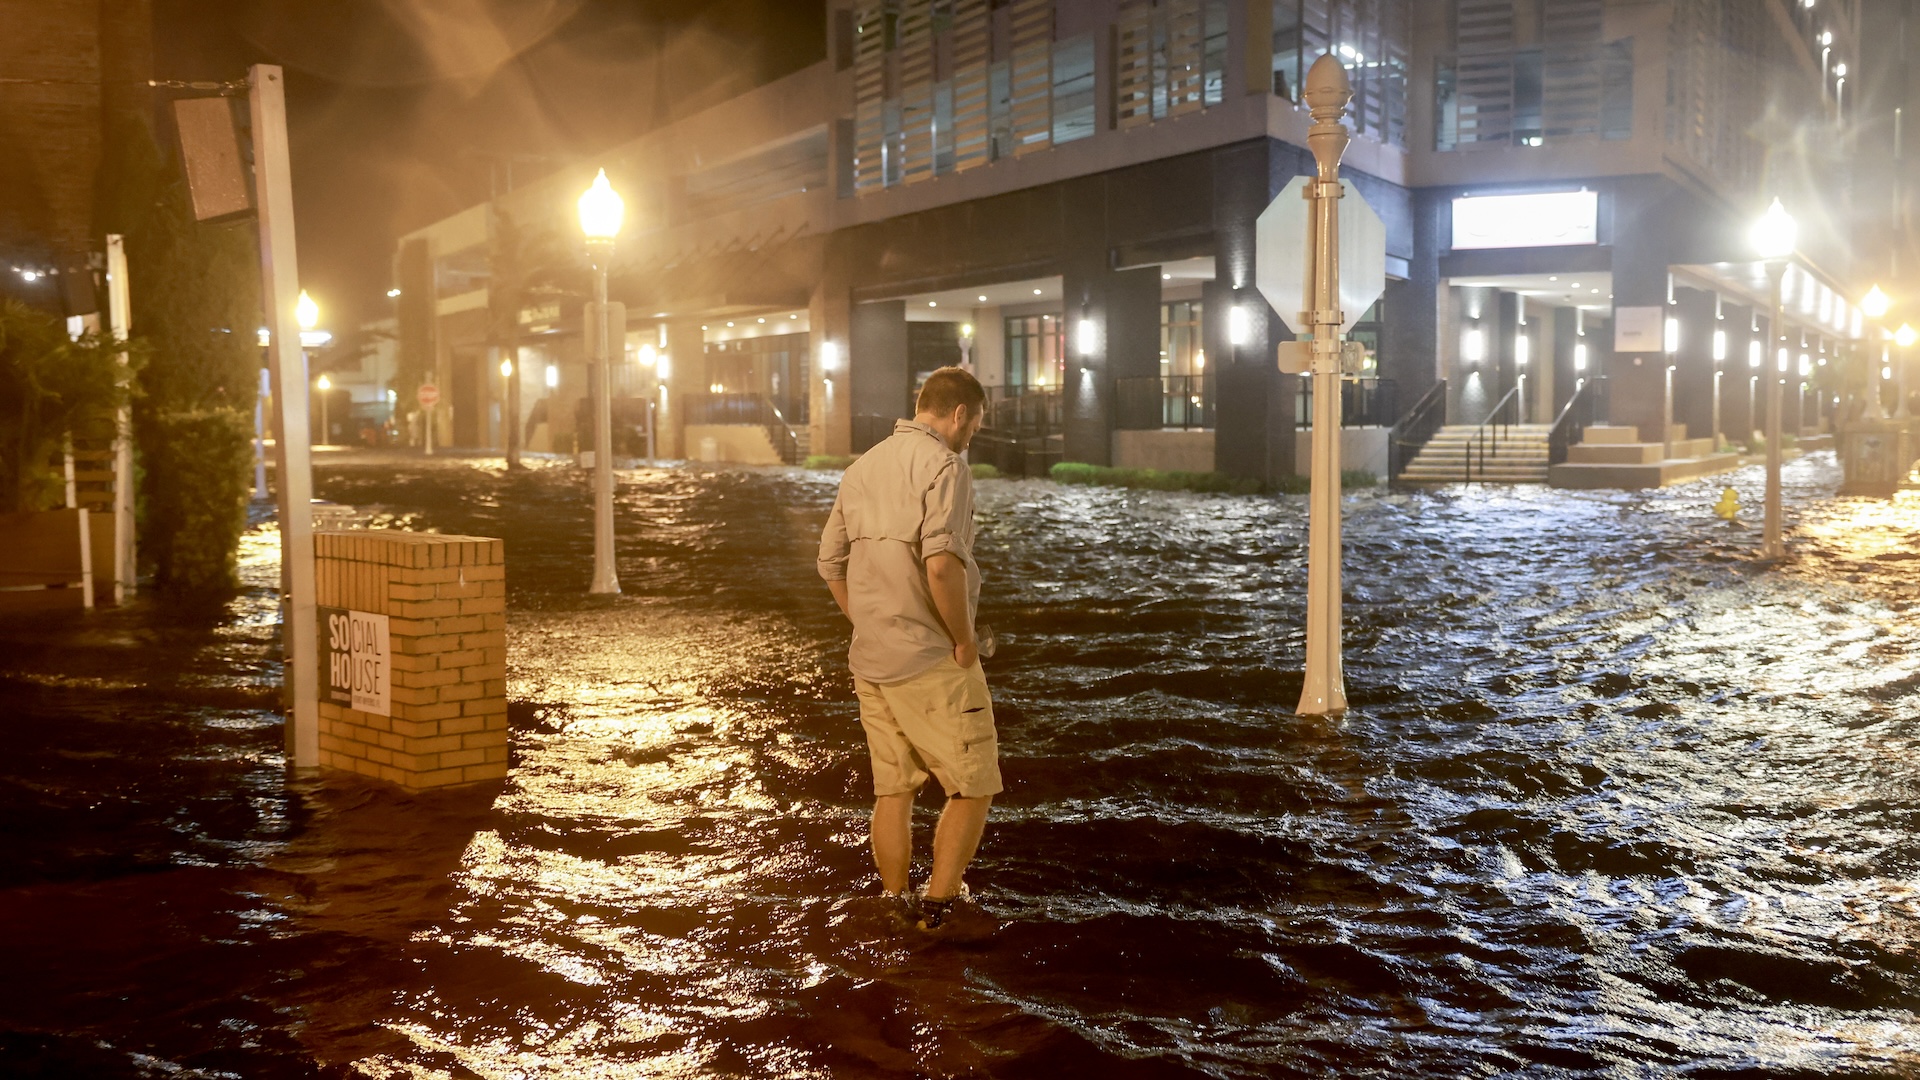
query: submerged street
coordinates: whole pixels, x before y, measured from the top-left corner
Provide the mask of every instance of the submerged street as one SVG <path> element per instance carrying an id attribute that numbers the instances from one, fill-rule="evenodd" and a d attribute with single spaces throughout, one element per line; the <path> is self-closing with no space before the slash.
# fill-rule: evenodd
<path id="1" fill-rule="evenodd" d="M 619 474 L 619 598 L 589 598 L 589 474 L 559 464 L 508 475 L 499 459 L 323 454 L 316 489 L 363 524 L 505 539 L 513 767 L 504 789 L 412 796 L 345 776 L 285 781 L 277 709 L 277 542 L 270 519 L 256 524 L 241 554 L 250 591 L 191 624 L 155 604 L 0 629 L 0 807 L 15 855 L 0 871 L 0 945 L 12 974 L 0 992 L 0 1073 L 55 1076 L 697 1077 L 1906 1076 L 1920 1071 L 1920 592 L 1920 494 L 1841 500 L 1830 452 L 1788 463 L 1789 563 L 1756 564 L 1759 468 L 1729 474 L 1748 510 L 1732 525 L 1713 516 L 1720 478 L 1626 494 L 1498 486 L 1352 493 L 1345 504 L 1348 713 L 1340 723 L 1299 718 L 1306 499 L 1124 491 L 998 479 L 977 484 L 983 612 L 1002 643 L 989 664 L 1006 782 L 969 881 L 977 904 L 939 937 L 898 929 L 877 897 L 864 837 L 871 792 L 845 655 L 847 629 L 812 566 L 838 472 L 644 467 Z M 916 829 L 930 829 L 938 798 L 925 793 Z"/>

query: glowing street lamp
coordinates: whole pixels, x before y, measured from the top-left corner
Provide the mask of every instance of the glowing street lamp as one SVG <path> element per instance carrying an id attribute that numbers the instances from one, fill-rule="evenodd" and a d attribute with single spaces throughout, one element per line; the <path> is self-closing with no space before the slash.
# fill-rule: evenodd
<path id="1" fill-rule="evenodd" d="M 1895 419 L 1904 419 L 1910 416 L 1907 397 L 1907 368 L 1911 358 L 1910 352 L 1920 335 L 1911 324 L 1904 323 L 1894 333 L 1894 343 L 1903 353 L 1895 367 L 1897 376 L 1896 385 L 1897 402 L 1894 415 Z"/>
<path id="2" fill-rule="evenodd" d="M 603 168 L 578 201 L 579 220 L 595 270 L 595 304 L 590 307 L 587 318 L 599 320 L 599 333 L 594 336 L 593 375 L 590 381 L 594 400 L 594 555 L 590 594 L 617 594 L 621 591 L 615 569 L 612 494 L 610 394 L 611 390 L 609 344 L 613 334 L 607 297 L 609 268 L 615 240 L 622 226 L 625 202 L 612 188 Z"/>
<path id="3" fill-rule="evenodd" d="M 1771 285 L 1772 306 L 1770 332 L 1776 342 L 1784 340 L 1782 320 L 1784 274 L 1797 242 L 1797 224 L 1776 197 L 1766 211 L 1750 230 L 1749 240 L 1756 254 L 1764 261 Z M 1774 559 L 1785 554 L 1782 536 L 1781 479 L 1782 450 L 1781 439 L 1782 375 L 1778 370 L 1768 373 L 1766 448 L 1766 482 L 1761 557 Z"/>
<path id="4" fill-rule="evenodd" d="M 1890 300 L 1876 283 L 1862 299 L 1860 303 L 1861 310 L 1869 317 L 1877 319 L 1885 315 L 1890 306 Z"/>

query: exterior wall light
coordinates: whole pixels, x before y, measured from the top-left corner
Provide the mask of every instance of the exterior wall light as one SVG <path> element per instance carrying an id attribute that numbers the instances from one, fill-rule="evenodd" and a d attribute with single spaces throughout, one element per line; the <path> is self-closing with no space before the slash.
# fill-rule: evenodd
<path id="1" fill-rule="evenodd" d="M 650 343 L 641 345 L 638 351 L 638 359 L 641 365 L 651 368 L 656 366 L 658 355 L 656 347 Z"/>
<path id="2" fill-rule="evenodd" d="M 1776 361 L 1776 367 L 1778 372 L 1785 373 L 1789 371 L 1789 353 L 1787 347 L 1781 347 L 1778 351 Z"/>
<path id="3" fill-rule="evenodd" d="M 559 383 L 559 370 L 556 364 L 547 364 L 545 372 L 545 384 L 547 388 L 554 389 L 558 387 Z"/>
<path id="4" fill-rule="evenodd" d="M 1471 328 L 1465 334 L 1463 340 L 1463 358 L 1471 363 L 1479 363 L 1485 359 L 1485 340 L 1483 331 L 1478 328 Z"/>
<path id="5" fill-rule="evenodd" d="M 1094 322 L 1087 318 L 1081 318 L 1077 323 L 1075 329 L 1075 344 L 1077 352 L 1084 358 L 1090 357 L 1095 353 L 1097 346 L 1096 328 Z"/>
<path id="6" fill-rule="evenodd" d="M 1680 341 L 1680 325 L 1678 320 L 1673 318 L 1666 318 L 1664 325 L 1664 351 L 1670 355 L 1678 352 Z"/>
<path id="7" fill-rule="evenodd" d="M 1250 319 L 1245 307 L 1241 305 L 1233 305 L 1228 312 L 1228 335 L 1229 343 L 1236 346 L 1246 344 L 1250 336 Z"/>
<path id="8" fill-rule="evenodd" d="M 1728 344 L 1726 332 L 1722 329 L 1716 329 L 1713 334 L 1712 345 L 1712 358 L 1717 363 L 1725 360 L 1727 356 L 1727 348 Z"/>
<path id="9" fill-rule="evenodd" d="M 1514 348 L 1515 362 L 1517 367 L 1526 367 L 1530 358 L 1530 339 L 1523 333 L 1515 335 Z"/>
<path id="10" fill-rule="evenodd" d="M 1748 357 L 1749 368 L 1757 369 L 1761 367 L 1763 354 L 1762 344 L 1757 338 L 1749 342 Z"/>
<path id="11" fill-rule="evenodd" d="M 822 341 L 820 345 L 820 363 L 823 372 L 833 372 L 838 370 L 839 364 L 839 351 L 835 342 L 829 341 Z"/>
<path id="12" fill-rule="evenodd" d="M 1585 342 L 1577 342 L 1574 347 L 1573 356 L 1573 369 L 1577 372 L 1582 372 L 1586 370 L 1588 365 L 1588 351 Z"/>
<path id="13" fill-rule="evenodd" d="M 1893 371 L 1890 365 L 1883 366 L 1881 376 L 1884 381 L 1891 381 L 1893 377 Z"/>
<path id="14" fill-rule="evenodd" d="M 511 378 L 513 374 L 514 368 L 513 362 L 511 358 L 506 358 L 501 361 L 500 366 L 500 373 L 503 378 Z"/>

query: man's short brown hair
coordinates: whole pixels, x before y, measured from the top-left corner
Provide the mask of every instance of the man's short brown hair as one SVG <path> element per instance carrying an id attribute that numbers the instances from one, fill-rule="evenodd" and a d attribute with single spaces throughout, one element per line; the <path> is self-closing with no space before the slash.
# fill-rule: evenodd
<path id="1" fill-rule="evenodd" d="M 930 374 L 919 392 L 915 410 L 921 414 L 950 415 L 957 406 L 966 405 L 970 414 L 979 412 L 983 408 L 986 396 L 983 387 L 972 373 L 960 367 L 950 366 L 938 369 Z"/>

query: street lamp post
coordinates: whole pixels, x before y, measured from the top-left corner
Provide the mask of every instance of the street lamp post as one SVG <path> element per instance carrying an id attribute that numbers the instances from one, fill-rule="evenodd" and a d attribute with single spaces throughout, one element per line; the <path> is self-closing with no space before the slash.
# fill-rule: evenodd
<path id="1" fill-rule="evenodd" d="M 331 383 L 329 378 L 325 373 L 318 377 L 316 384 L 320 399 L 320 409 L 321 419 L 319 445 L 331 445 L 330 433 L 328 393 L 331 388 Z"/>
<path id="2" fill-rule="evenodd" d="M 614 559 L 612 480 L 610 344 L 611 330 L 607 301 L 609 266 L 624 214 L 624 202 L 612 188 L 602 168 L 590 188 L 578 200 L 579 219 L 595 271 L 595 300 L 587 318 L 599 321 L 597 334 L 589 327 L 588 339 L 593 345 L 591 385 L 594 416 L 594 553 L 590 594 L 620 594 Z"/>
<path id="3" fill-rule="evenodd" d="M 305 358 L 306 337 L 317 328 L 319 317 L 318 305 L 303 288 L 298 296 L 295 308 L 296 321 L 301 331 L 303 366 Z M 317 384 L 321 401 L 321 425 L 319 438 L 313 441 L 317 446 L 330 444 L 330 429 L 328 422 L 326 393 L 330 388 L 330 381 L 323 373 Z"/>
<path id="4" fill-rule="evenodd" d="M 1907 399 L 1907 367 L 1911 356 L 1910 352 L 1920 335 L 1911 324 L 1903 323 L 1894 335 L 1894 344 L 1901 350 L 1895 364 L 1897 401 L 1894 415 L 1896 419 L 1907 419 L 1910 415 Z"/>
<path id="5" fill-rule="evenodd" d="M 1794 251 L 1797 238 L 1797 224 L 1776 198 L 1752 229 L 1750 238 L 1756 252 L 1765 262 L 1771 288 L 1772 311 L 1769 332 L 1773 343 L 1772 356 L 1764 358 L 1772 368 L 1762 367 L 1767 374 L 1766 484 L 1761 555 L 1765 558 L 1783 557 L 1781 476 L 1782 456 L 1781 416 L 1783 372 L 1778 358 L 1785 339 L 1783 331 L 1783 280 L 1787 264 Z"/>

